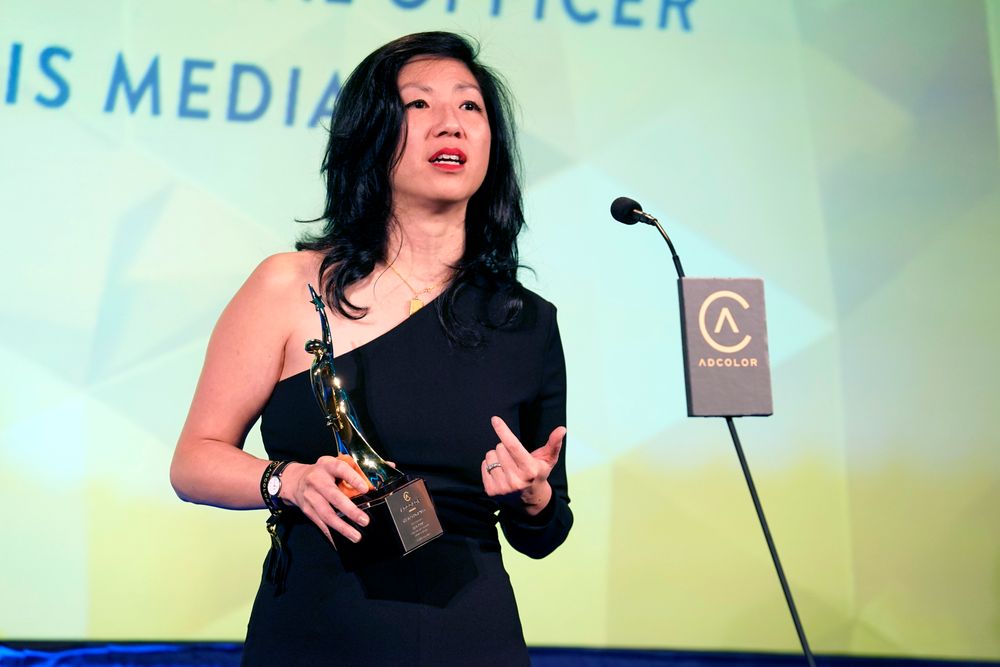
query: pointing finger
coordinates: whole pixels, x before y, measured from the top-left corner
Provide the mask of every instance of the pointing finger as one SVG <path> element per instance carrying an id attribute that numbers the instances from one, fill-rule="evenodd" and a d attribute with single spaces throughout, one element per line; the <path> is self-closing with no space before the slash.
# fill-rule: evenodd
<path id="1" fill-rule="evenodd" d="M 519 465 L 523 466 L 530 463 L 530 455 L 523 445 L 506 424 L 500 417 L 495 416 L 490 420 L 493 428 L 511 456 Z"/>
<path id="2" fill-rule="evenodd" d="M 510 442 L 515 442 L 518 440 L 502 418 L 496 416 L 491 417 L 491 424 L 500 440 L 505 443 Z"/>

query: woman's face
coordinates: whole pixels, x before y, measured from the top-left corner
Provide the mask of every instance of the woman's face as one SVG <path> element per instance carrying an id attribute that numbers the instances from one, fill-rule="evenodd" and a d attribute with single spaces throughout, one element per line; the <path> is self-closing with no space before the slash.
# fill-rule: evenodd
<path id="1" fill-rule="evenodd" d="M 464 64 L 457 60 L 437 58 L 421 58 L 412 60 L 401 68 L 398 78 L 399 91 L 405 110 L 405 143 L 402 147 L 400 160 L 392 172 L 393 200 L 398 210 L 445 206 L 467 202 L 483 183 L 488 168 L 491 134 L 482 94 L 474 76 Z"/>

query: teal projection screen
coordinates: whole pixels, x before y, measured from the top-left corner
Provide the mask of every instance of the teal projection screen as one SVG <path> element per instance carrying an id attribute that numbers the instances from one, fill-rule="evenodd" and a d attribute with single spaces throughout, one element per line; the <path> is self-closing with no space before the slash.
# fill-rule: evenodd
<path id="1" fill-rule="evenodd" d="M 1000 11 L 997 2 L 888 0 L 214 0 L 0 1 L 0 215 L 3 221 L 0 437 L 0 488 L 4 504 L 0 639 L 241 639 L 268 541 L 262 512 L 231 512 L 182 504 L 171 491 L 166 473 L 213 323 L 230 296 L 263 257 L 290 249 L 307 219 L 321 212 L 323 127 L 344 77 L 366 53 L 401 34 L 428 29 L 457 30 L 481 40 L 484 60 L 505 75 L 518 101 L 529 229 L 523 238 L 524 282 L 558 305 L 570 380 L 568 463 L 576 525 L 565 547 L 539 563 L 506 552 L 530 644 L 795 651 L 797 642 L 723 423 L 686 418 L 675 281 L 669 256 L 653 229 L 619 226 L 607 213 L 612 198 L 631 195 L 666 225 L 691 276 L 762 276 L 766 285 L 775 415 L 740 422 L 741 434 L 813 647 L 820 652 L 1000 658 L 1000 459 L 996 432 L 1000 187 L 997 99 Z M 259 436 L 252 432 L 246 448 L 261 455 Z"/>

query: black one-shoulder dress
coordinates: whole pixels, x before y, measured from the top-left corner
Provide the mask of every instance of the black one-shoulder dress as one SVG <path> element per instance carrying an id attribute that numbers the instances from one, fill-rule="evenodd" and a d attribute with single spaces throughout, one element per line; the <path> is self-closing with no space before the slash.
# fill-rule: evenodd
<path id="1" fill-rule="evenodd" d="M 434 500 L 445 534 L 403 558 L 347 572 L 321 532 L 298 511 L 286 511 L 283 521 L 289 564 L 282 591 L 263 577 L 251 614 L 243 657 L 243 665 L 349 665 L 371 667 L 398 665 L 512 667 L 529 664 L 516 604 L 500 552 L 497 523 L 514 549 L 540 559 L 563 542 L 572 524 L 563 456 L 550 476 L 554 500 L 534 518 L 485 496 L 479 467 L 484 456 L 498 441 L 489 421 L 493 414 L 502 417 L 529 450 L 542 446 L 553 428 L 565 424 L 565 364 L 553 305 L 527 291 L 524 310 L 512 324 L 502 328 L 476 325 L 484 343 L 474 349 L 451 345 L 446 337 L 433 302 L 376 340 L 335 358 L 337 373 L 351 397 L 367 436 L 379 452 L 405 472 L 423 478 Z M 261 430 L 269 458 L 309 463 L 336 452 L 305 372 L 279 381 L 262 414 Z M 488 319 L 493 305 L 485 292 L 472 286 L 461 294 L 456 306 L 463 321 Z"/>

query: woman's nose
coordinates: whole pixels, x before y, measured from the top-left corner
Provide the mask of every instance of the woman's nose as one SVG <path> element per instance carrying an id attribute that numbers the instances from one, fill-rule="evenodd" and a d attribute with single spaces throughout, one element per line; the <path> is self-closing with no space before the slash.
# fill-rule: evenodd
<path id="1" fill-rule="evenodd" d="M 462 127 L 455 109 L 447 108 L 442 108 L 439 112 L 434 130 L 436 136 L 453 136 L 460 137 L 462 134 Z"/>

